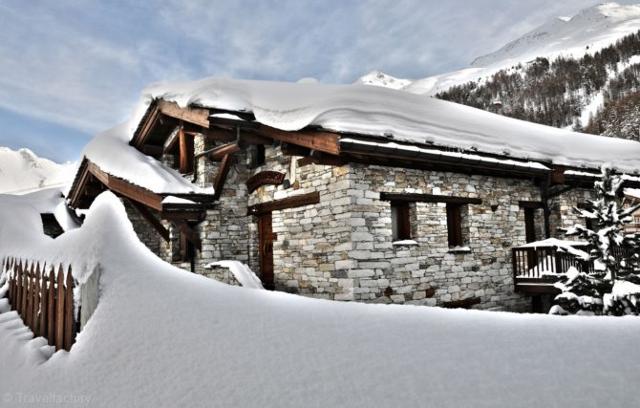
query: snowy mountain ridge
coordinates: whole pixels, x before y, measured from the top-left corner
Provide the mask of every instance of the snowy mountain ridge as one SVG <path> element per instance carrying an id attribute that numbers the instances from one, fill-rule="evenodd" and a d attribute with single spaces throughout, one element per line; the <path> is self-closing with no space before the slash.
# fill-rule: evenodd
<path id="1" fill-rule="evenodd" d="M 0 193 L 25 193 L 31 191 L 48 187 L 61 186 L 71 181 L 76 167 L 74 163 L 70 163 L 58 164 L 48 159 L 39 157 L 29 149 L 23 148 L 16 151 L 5 147 L 0 147 Z"/>
<path id="2" fill-rule="evenodd" d="M 620 38 L 640 30 L 640 5 L 621 5 L 617 3 L 605 3 L 585 9 L 572 17 L 557 17 L 505 45 L 495 52 L 476 58 L 469 67 L 461 70 L 415 80 L 399 79 L 385 73 L 375 71 L 360 78 L 355 82 L 366 84 L 400 89 L 413 93 L 432 96 L 453 86 L 488 77 L 501 70 L 529 62 L 538 57 L 552 59 L 561 55 L 566 56 L 580 57 L 587 53 L 592 54 L 601 49 L 616 42 Z"/>

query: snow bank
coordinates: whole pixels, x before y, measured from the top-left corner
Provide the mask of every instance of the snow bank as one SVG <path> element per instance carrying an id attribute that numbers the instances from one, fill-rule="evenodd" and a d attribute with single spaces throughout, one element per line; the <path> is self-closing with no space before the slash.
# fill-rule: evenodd
<path id="1" fill-rule="evenodd" d="M 638 318 L 579 318 L 452 310 L 423 307 L 372 305 L 317 300 L 281 293 L 233 287 L 172 267 L 154 256 L 137 238 L 121 204 L 112 194 L 100 195 L 89 212 L 84 226 L 42 246 L 32 247 L 76 262 L 80 259 L 101 263 L 100 303 L 69 354 L 61 350 L 48 359 L 41 351 L 43 339 L 34 339 L 14 312 L 0 313 L 0 394 L 3 406 L 18 406 L 17 401 L 55 396 L 73 401 L 64 406 L 116 407 L 123 406 L 165 407 L 188 406 L 294 407 L 307 406 L 424 406 L 451 407 L 578 406 L 583 407 L 636 406 L 640 401 L 635 385 L 640 351 L 636 346 L 640 331 Z M 0 249 L 11 243 L 1 236 Z"/>
<path id="2" fill-rule="evenodd" d="M 59 164 L 47 159 L 41 158 L 36 155 L 29 149 L 20 149 L 15 151 L 5 147 L 0 147 L 0 193 L 22 194 L 45 188 L 60 187 L 70 182 L 73 178 L 76 166 L 74 163 Z"/>
<path id="3" fill-rule="evenodd" d="M 141 186 L 156 193 L 186 194 L 190 193 L 213 194 L 213 189 L 200 188 L 185 178 L 177 171 L 146 155 L 128 144 L 137 125 L 130 121 L 99 134 L 90 141 L 82 153 L 102 170 L 112 175 L 124 179 L 136 185 Z"/>
<path id="4" fill-rule="evenodd" d="M 417 143 L 508 156 L 519 159 L 549 162 L 559 165 L 594 168 L 607 164 L 625 172 L 636 173 L 640 167 L 640 143 L 632 141 L 577 133 L 509 118 L 449 102 L 384 88 L 361 85 L 344 85 L 304 84 L 207 78 L 198 81 L 154 84 L 145 90 L 143 100 L 136 110 L 133 122 L 136 126 L 151 100 L 156 97 L 176 102 L 181 106 L 196 105 L 233 111 L 253 112 L 258 122 L 286 131 L 294 131 L 310 126 L 318 126 L 329 130 L 382 137 L 397 142 Z"/>

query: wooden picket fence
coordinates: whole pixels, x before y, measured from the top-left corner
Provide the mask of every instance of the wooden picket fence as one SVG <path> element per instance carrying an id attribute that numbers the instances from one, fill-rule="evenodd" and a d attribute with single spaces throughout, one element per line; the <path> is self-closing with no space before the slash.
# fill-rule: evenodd
<path id="1" fill-rule="evenodd" d="M 63 349 L 69 351 L 74 343 L 78 328 L 75 317 L 74 308 L 74 289 L 75 285 L 70 266 L 68 267 L 65 280 L 65 269 L 63 265 L 53 266 L 48 266 L 39 262 L 12 258 L 7 258 L 0 265 L 6 273 L 9 286 L 7 295 L 12 309 L 17 311 L 26 326 L 30 328 L 36 337 L 41 336 L 46 338 L 49 344 L 57 350 Z"/>

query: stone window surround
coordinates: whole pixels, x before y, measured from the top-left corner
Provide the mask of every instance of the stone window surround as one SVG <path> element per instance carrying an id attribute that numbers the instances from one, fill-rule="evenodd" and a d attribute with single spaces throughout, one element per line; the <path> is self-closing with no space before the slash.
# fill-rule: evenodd
<path id="1" fill-rule="evenodd" d="M 398 250 L 409 247 L 421 245 L 417 242 L 416 225 L 417 220 L 416 213 L 416 202 L 426 202 L 447 207 L 447 218 L 450 205 L 459 206 L 459 211 L 460 219 L 458 224 L 461 229 L 461 242 L 454 246 L 449 247 L 448 253 L 455 254 L 463 254 L 473 252 L 469 246 L 469 204 L 482 204 L 481 198 L 460 197 L 414 193 L 402 193 L 380 192 L 380 199 L 383 201 L 389 201 L 392 208 L 393 206 L 403 202 L 407 203 L 409 211 L 407 215 L 409 219 L 410 227 L 410 237 L 400 237 L 392 242 L 394 249 Z M 450 228 L 450 223 L 447 221 L 447 228 Z M 393 220 L 392 223 L 397 221 Z"/>

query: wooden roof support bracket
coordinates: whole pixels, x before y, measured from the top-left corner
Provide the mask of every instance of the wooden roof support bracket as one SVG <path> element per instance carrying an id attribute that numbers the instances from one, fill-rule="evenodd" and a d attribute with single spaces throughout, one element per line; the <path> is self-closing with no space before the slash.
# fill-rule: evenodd
<path id="1" fill-rule="evenodd" d="M 284 142 L 337 156 L 340 155 L 340 145 L 339 141 L 340 137 L 337 133 L 318 131 L 284 131 L 264 125 L 262 125 L 255 131 L 260 135 L 279 141 Z"/>
<path id="2" fill-rule="evenodd" d="M 237 142 L 227 143 L 228 144 L 221 145 L 211 150 L 208 154 L 211 160 L 216 161 L 222 160 L 225 156 L 233 154 L 240 151 L 240 147 Z"/>
<path id="3" fill-rule="evenodd" d="M 227 154 L 223 157 L 219 166 L 218 171 L 215 177 L 214 183 L 214 200 L 218 200 L 220 197 L 228 174 L 233 160 L 232 154 Z"/>
<path id="4" fill-rule="evenodd" d="M 209 128 L 209 113 L 208 109 L 191 107 L 182 108 L 176 103 L 167 101 L 160 99 L 157 103 L 158 109 L 160 113 L 178 120 L 194 124 L 205 128 Z"/>
<path id="5" fill-rule="evenodd" d="M 165 242 L 169 242 L 170 236 L 170 232 L 163 225 L 159 219 L 155 217 L 147 207 L 137 202 L 130 200 L 128 200 L 134 207 L 156 231 L 163 238 Z"/>

